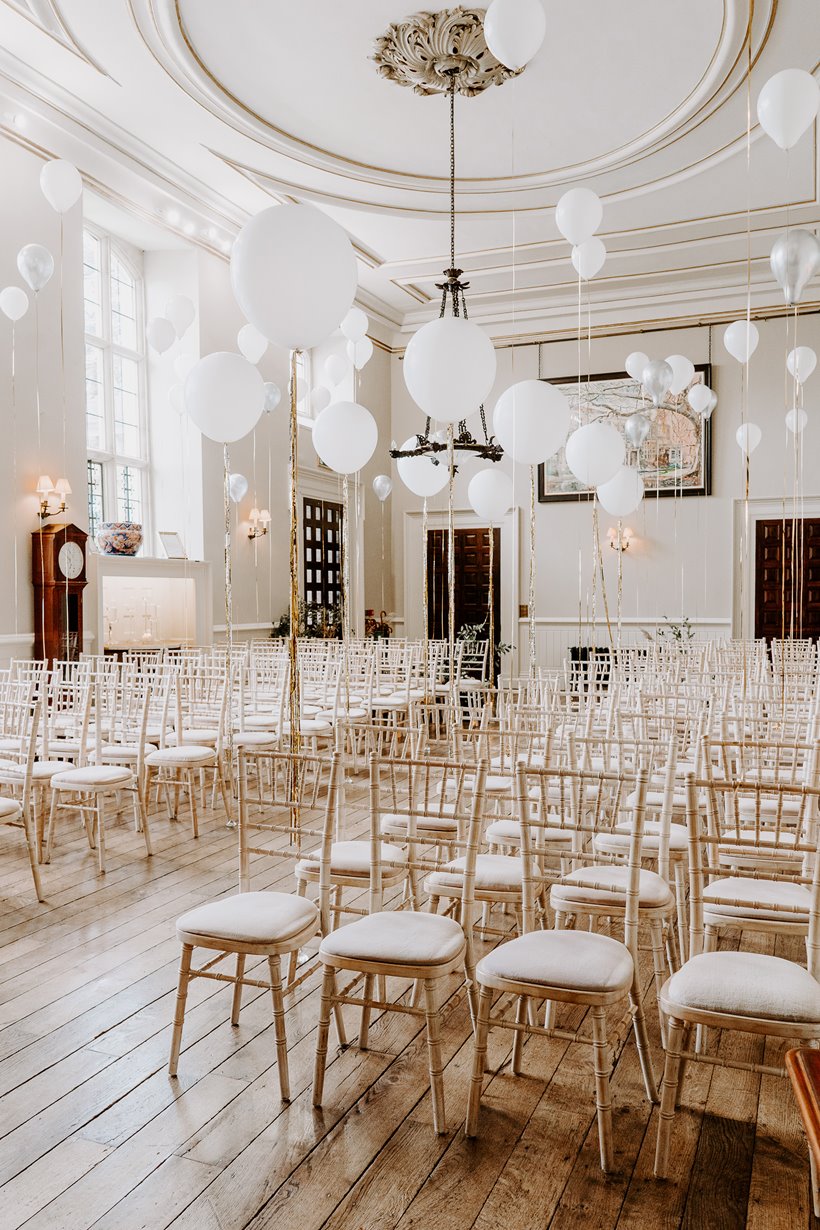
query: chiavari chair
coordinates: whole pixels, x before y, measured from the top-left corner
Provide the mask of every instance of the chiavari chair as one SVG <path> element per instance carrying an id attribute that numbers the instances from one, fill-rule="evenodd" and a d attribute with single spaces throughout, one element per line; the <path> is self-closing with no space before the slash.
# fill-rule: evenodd
<path id="1" fill-rule="evenodd" d="M 9 682 L 3 687 L 0 717 L 4 751 L 0 760 L 0 788 L 12 793 L 14 798 L 5 793 L 0 796 L 0 824 L 23 830 L 34 886 L 38 901 L 44 901 L 39 866 L 39 844 L 32 804 L 35 757 L 37 749 L 43 700 L 32 701 L 33 686 L 30 679 L 19 683 Z"/>

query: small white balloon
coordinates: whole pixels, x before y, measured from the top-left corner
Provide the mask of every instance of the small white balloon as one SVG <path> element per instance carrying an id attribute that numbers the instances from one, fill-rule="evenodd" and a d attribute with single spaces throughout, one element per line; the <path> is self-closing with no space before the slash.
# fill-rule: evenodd
<path id="1" fill-rule="evenodd" d="M 754 323 L 743 319 L 734 322 L 728 326 L 724 332 L 724 347 L 738 362 L 747 363 L 756 349 L 759 341 L 759 333 Z"/>
<path id="2" fill-rule="evenodd" d="M 346 350 L 347 354 L 357 371 L 361 371 L 373 355 L 373 344 L 369 337 L 365 337 L 354 342 L 349 340 L 346 344 Z"/>
<path id="3" fill-rule="evenodd" d="M 660 407 L 671 389 L 674 378 L 673 370 L 669 363 L 664 360 L 650 360 L 642 374 L 642 384 L 656 407 Z"/>
<path id="4" fill-rule="evenodd" d="M 0 309 L 11 321 L 16 322 L 28 311 L 29 302 L 28 295 L 21 288 L 14 286 L 9 286 L 0 291 Z"/>
<path id="5" fill-rule="evenodd" d="M 753 453 L 760 443 L 762 438 L 762 432 L 759 426 L 754 423 L 750 422 L 741 425 L 737 430 L 736 435 L 736 439 L 739 446 L 745 455 L 749 456 Z"/>
<path id="6" fill-rule="evenodd" d="M 281 391 L 278 386 L 273 382 L 264 382 L 264 397 L 263 412 L 268 414 L 273 412 L 277 407 L 281 400 Z"/>
<path id="7" fill-rule="evenodd" d="M 491 525 L 497 525 L 504 517 L 512 505 L 514 496 L 513 482 L 507 473 L 496 468 L 479 470 L 471 479 L 468 486 L 468 500 L 475 513 L 482 519 L 489 521 Z"/>
<path id="8" fill-rule="evenodd" d="M 815 369 L 818 357 L 812 348 L 805 346 L 799 346 L 790 351 L 786 361 L 789 373 L 802 385 L 809 378 Z"/>
<path id="9" fill-rule="evenodd" d="M 57 213 L 64 214 L 79 200 L 83 190 L 82 178 L 74 165 L 63 159 L 55 159 L 46 162 L 41 169 L 40 178 L 40 187 L 47 201 Z"/>
<path id="10" fill-rule="evenodd" d="M 650 434 L 652 424 L 645 414 L 637 412 L 629 416 L 624 425 L 624 434 L 629 444 L 636 449 L 640 449 Z"/>
<path id="11" fill-rule="evenodd" d="M 424 455 L 416 457 L 397 458 L 398 474 L 405 486 L 415 495 L 426 498 L 437 494 L 442 491 L 449 481 L 449 473 L 445 453 L 440 453 L 433 455 Z M 413 436 L 402 444 L 402 451 L 416 448 L 418 444 L 418 436 Z"/>
<path id="12" fill-rule="evenodd" d="M 674 395 L 678 395 L 688 388 L 695 374 L 694 364 L 685 356 L 678 354 L 669 355 L 665 360 L 672 370 L 673 378 L 669 391 Z"/>
<path id="13" fill-rule="evenodd" d="M 710 418 L 718 402 L 717 396 L 713 390 L 710 390 L 710 398 L 709 403 L 705 410 L 702 413 L 702 417 L 707 420 Z"/>
<path id="14" fill-rule="evenodd" d="M 333 353 L 325 360 L 324 367 L 324 375 L 331 388 L 336 388 L 347 375 L 349 371 L 349 365 L 347 361 L 341 354 Z"/>
<path id="15" fill-rule="evenodd" d="M 169 401 L 173 409 L 180 415 L 184 414 L 185 408 L 184 390 L 182 384 L 176 383 L 169 388 Z"/>
<path id="16" fill-rule="evenodd" d="M 163 354 L 173 346 L 177 338 L 176 332 L 172 323 L 166 317 L 155 317 L 149 321 L 146 327 L 146 337 L 149 344 L 158 354 Z"/>
<path id="17" fill-rule="evenodd" d="M 820 242 L 812 232 L 802 228 L 793 228 L 775 240 L 770 257 L 770 264 L 774 277 L 783 291 L 785 302 L 790 305 L 798 303 L 806 286 L 820 268 Z"/>
<path id="18" fill-rule="evenodd" d="M 268 348 L 268 341 L 253 324 L 247 323 L 239 331 L 237 335 L 237 344 L 240 352 L 251 364 L 257 364 L 264 355 Z"/>
<path id="19" fill-rule="evenodd" d="M 491 339 L 478 325 L 461 317 L 443 317 L 424 324 L 411 338 L 404 356 L 403 371 L 406 388 L 423 413 L 443 423 L 456 423 L 476 412 L 490 393 L 496 373 L 496 353 Z"/>
<path id="20" fill-rule="evenodd" d="M 378 431 L 376 422 L 369 410 L 355 402 L 337 402 L 327 407 L 317 418 L 313 428 L 313 442 L 315 450 L 322 461 L 337 473 L 351 474 L 361 469 L 372 458 L 378 439 Z"/>
<path id="21" fill-rule="evenodd" d="M 247 478 L 240 473 L 231 473 L 229 476 L 229 492 L 231 500 L 236 504 L 240 502 L 248 492 L 249 484 Z"/>
<path id="22" fill-rule="evenodd" d="M 242 438 L 254 428 L 262 413 L 264 398 L 264 384 L 258 369 L 239 354 L 227 352 L 215 352 L 200 359 L 187 376 L 184 387 L 186 411 L 201 433 L 220 443 L 229 443 Z"/>
<path id="23" fill-rule="evenodd" d="M 558 230 L 570 243 L 576 246 L 584 244 L 597 230 L 602 220 L 603 208 L 600 200 L 596 193 L 587 188 L 575 188 L 564 193 L 557 203 L 555 217 Z"/>
<path id="24" fill-rule="evenodd" d="M 757 107 L 758 119 L 767 135 L 783 150 L 790 149 L 810 127 L 818 113 L 820 102 L 820 87 L 811 73 L 800 69 L 791 68 L 782 70 L 767 80 L 758 96 Z"/>
<path id="25" fill-rule="evenodd" d="M 193 322 L 195 317 L 195 306 L 190 298 L 180 294 L 171 297 L 165 305 L 165 317 L 170 320 L 175 330 L 178 339 L 181 339 Z"/>
<path id="26" fill-rule="evenodd" d="M 523 68 L 538 52 L 544 40 L 546 29 L 546 16 L 541 0 L 492 0 L 484 16 L 484 34 L 487 45 L 493 56 L 506 67 L 515 70 Z"/>
<path id="27" fill-rule="evenodd" d="M 310 393 L 310 400 L 311 408 L 316 415 L 320 414 L 325 408 L 330 405 L 332 399 L 330 390 L 323 386 L 318 386 Z"/>
<path id="28" fill-rule="evenodd" d="M 296 381 L 296 398 L 298 404 L 305 401 L 309 394 L 309 386 L 305 377 L 299 376 Z"/>
<path id="29" fill-rule="evenodd" d="M 188 354 L 181 354 L 176 356 L 173 362 L 173 369 L 175 374 L 180 381 L 184 381 L 190 371 L 197 361 L 195 356 Z"/>
<path id="30" fill-rule="evenodd" d="M 793 408 L 786 413 L 785 422 L 788 429 L 793 435 L 801 434 L 805 428 L 808 422 L 808 416 L 804 409 L 798 408 Z"/>
<path id="31" fill-rule="evenodd" d="M 625 361 L 625 369 L 630 376 L 636 381 L 641 382 L 644 370 L 649 364 L 649 356 L 643 352 L 636 352 L 629 353 Z"/>
<path id="32" fill-rule="evenodd" d="M 644 482 L 637 468 L 624 465 L 607 483 L 599 485 L 596 492 L 599 501 L 606 512 L 615 517 L 621 518 L 629 515 L 637 509 L 644 496 Z"/>
<path id="33" fill-rule="evenodd" d="M 606 248 L 602 240 L 596 236 L 593 236 L 581 244 L 573 247 L 571 255 L 571 260 L 574 267 L 583 280 L 589 280 L 593 278 L 599 273 L 605 262 L 607 253 Z"/>
<path id="34" fill-rule="evenodd" d="M 688 391 L 687 396 L 687 400 L 692 410 L 699 414 L 704 414 L 710 405 L 713 396 L 712 391 L 709 387 L 702 383 L 699 383 L 692 386 Z"/>
<path id="35" fill-rule="evenodd" d="M 17 264 L 18 270 L 30 289 L 37 295 L 47 284 L 54 272 L 54 260 L 49 250 L 41 244 L 32 243 L 24 246 L 17 255 Z"/>
<path id="36" fill-rule="evenodd" d="M 579 428 L 569 436 L 566 446 L 566 462 L 573 475 L 585 486 L 597 487 L 606 483 L 618 472 L 625 460 L 625 445 L 623 437 L 611 424 L 598 420 Z"/>
<path id="37" fill-rule="evenodd" d="M 360 308 L 352 306 L 340 324 L 341 331 L 347 340 L 356 342 L 362 339 L 366 336 L 369 323 L 366 313 Z"/>
<path id="38" fill-rule="evenodd" d="M 375 477 L 372 484 L 373 490 L 380 502 L 384 503 L 391 493 L 393 486 L 392 479 L 387 475 L 382 474 Z"/>
<path id="39" fill-rule="evenodd" d="M 543 380 L 528 380 L 517 382 L 504 391 L 495 406 L 493 417 L 493 429 L 505 452 L 517 462 L 531 465 L 540 464 L 556 453 L 566 439 L 570 424 L 570 406 L 566 397 L 554 386 Z"/>

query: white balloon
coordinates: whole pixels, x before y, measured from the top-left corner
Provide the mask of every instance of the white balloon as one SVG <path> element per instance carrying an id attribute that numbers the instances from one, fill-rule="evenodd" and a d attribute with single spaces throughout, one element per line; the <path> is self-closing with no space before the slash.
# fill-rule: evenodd
<path id="1" fill-rule="evenodd" d="M 692 386 L 688 391 L 687 396 L 687 400 L 692 410 L 699 414 L 704 414 L 710 405 L 713 397 L 712 390 L 703 383 L 699 383 Z"/>
<path id="2" fill-rule="evenodd" d="M 595 192 L 587 188 L 576 188 L 568 191 L 562 195 L 556 206 L 555 219 L 559 231 L 570 243 L 576 246 L 584 244 L 594 233 L 601 223 L 603 212 L 601 201 Z"/>
<path id="3" fill-rule="evenodd" d="M 353 302 L 357 284 L 356 258 L 348 237 L 340 226 L 320 210 L 308 204 L 285 204 L 264 209 L 242 228 L 231 251 L 231 275 L 235 296 L 246 318 L 269 340 L 289 350 L 307 350 L 321 343 L 337 328 Z"/>
<path id="4" fill-rule="evenodd" d="M 673 380 L 669 390 L 673 395 L 679 395 L 688 387 L 694 377 L 695 371 L 694 364 L 685 356 L 678 354 L 668 355 L 665 361 L 672 369 Z"/>
<path id="5" fill-rule="evenodd" d="M 165 306 L 165 317 L 170 320 L 175 330 L 178 340 L 183 336 L 195 319 L 195 306 L 190 298 L 180 294 L 169 299 Z"/>
<path id="6" fill-rule="evenodd" d="M 610 424 L 598 420 L 579 428 L 569 436 L 566 446 L 566 459 L 569 469 L 580 482 L 589 487 L 598 487 L 608 482 L 618 471 L 625 461 L 625 443 L 620 433 Z"/>
<path id="7" fill-rule="evenodd" d="M 312 410 L 317 415 L 330 405 L 332 398 L 330 390 L 325 387 L 320 385 L 313 389 L 310 395 L 310 402 Z"/>
<path id="8" fill-rule="evenodd" d="M 378 439 L 378 428 L 372 415 L 365 407 L 353 402 L 337 402 L 327 407 L 317 418 L 313 428 L 313 441 L 314 447 L 321 460 L 337 473 L 346 474 L 354 473 L 366 465 L 374 453 Z"/>
<path id="9" fill-rule="evenodd" d="M 405 384 L 412 398 L 425 414 L 443 423 L 459 422 L 477 411 L 490 392 L 496 373 L 496 356 L 492 340 L 479 326 L 461 317 L 443 317 L 425 324 L 413 335 L 406 349 L 403 365 Z"/>
<path id="10" fill-rule="evenodd" d="M 21 288 L 14 286 L 9 286 L 0 291 L 0 309 L 11 321 L 15 322 L 25 315 L 29 305 L 28 295 Z"/>
<path id="11" fill-rule="evenodd" d="M 372 486 L 374 493 L 382 504 L 388 498 L 392 491 L 393 486 L 392 479 L 387 475 L 382 474 L 376 476 L 373 480 Z"/>
<path id="12" fill-rule="evenodd" d="M 789 68 L 778 72 L 765 83 L 758 97 L 757 106 L 758 119 L 765 132 L 783 151 L 792 148 L 811 125 L 817 115 L 820 104 L 820 87 L 811 73 L 801 69 Z"/>
<path id="13" fill-rule="evenodd" d="M 546 17 L 541 0 L 492 0 L 484 16 L 484 37 L 490 52 L 503 65 L 514 70 L 520 69 L 536 55 L 543 43 L 546 31 Z"/>
<path id="14" fill-rule="evenodd" d="M 543 380 L 527 380 L 516 383 L 504 391 L 496 404 L 493 416 L 493 429 L 504 450 L 513 460 L 530 465 L 539 464 L 557 452 L 565 440 L 569 429 L 571 412 L 568 400 L 557 388 Z"/>
<path id="15" fill-rule="evenodd" d="M 264 396 L 263 413 L 272 413 L 277 407 L 281 400 L 281 391 L 277 385 L 273 382 L 264 382 Z"/>
<path id="16" fill-rule="evenodd" d="M 804 409 L 793 408 L 786 413 L 785 422 L 789 431 L 794 434 L 801 434 L 805 428 L 808 422 L 808 416 Z"/>
<path id="17" fill-rule="evenodd" d="M 251 364 L 257 364 L 264 355 L 268 348 L 268 340 L 252 324 L 247 323 L 239 331 L 237 335 L 237 344 L 240 352 Z"/>
<path id="18" fill-rule="evenodd" d="M 717 405 L 718 399 L 713 390 L 710 390 L 710 399 L 709 404 L 706 409 L 702 413 L 702 417 L 708 421 Z"/>
<path id="19" fill-rule="evenodd" d="M 812 348 L 805 346 L 799 346 L 792 350 L 787 357 L 786 363 L 789 372 L 801 385 L 809 378 L 815 369 L 818 357 Z M 2 306 L 2 296 L 0 296 L 0 306 Z"/>
<path id="20" fill-rule="evenodd" d="M 155 317 L 149 321 L 146 327 L 146 337 L 149 344 L 158 354 L 162 354 L 172 347 L 177 339 L 176 332 L 172 323 L 166 317 Z"/>
<path id="21" fill-rule="evenodd" d="M 360 308 L 352 306 L 341 323 L 341 333 L 350 341 L 359 341 L 366 336 L 369 323 L 366 313 Z"/>
<path id="22" fill-rule="evenodd" d="M 574 267 L 582 279 L 587 280 L 594 278 L 604 265 L 607 253 L 606 248 L 602 240 L 596 236 L 592 236 L 583 243 L 572 247 L 571 260 Z"/>
<path id="23" fill-rule="evenodd" d="M 356 341 L 349 340 L 346 344 L 346 352 L 357 371 L 361 371 L 373 355 L 373 344 L 369 337 L 364 337 Z"/>
<path id="24" fill-rule="evenodd" d="M 192 367 L 196 364 L 197 360 L 195 356 L 188 354 L 181 354 L 176 356 L 173 362 L 173 369 L 175 374 L 179 380 L 184 381 Z"/>
<path id="25" fill-rule="evenodd" d="M 43 289 L 53 275 L 54 269 L 54 260 L 49 250 L 40 244 L 33 243 L 24 246 L 19 252 L 17 258 L 17 269 L 32 291 L 36 294 Z"/>
<path id="26" fill-rule="evenodd" d="M 724 332 L 724 344 L 727 351 L 738 361 L 742 363 L 748 362 L 757 347 L 759 340 L 759 333 L 753 322 L 743 319 L 734 322 L 728 326 Z"/>
<path id="27" fill-rule="evenodd" d="M 61 215 L 66 212 L 79 200 L 83 190 L 82 178 L 74 165 L 63 159 L 55 159 L 46 162 L 41 169 L 40 176 L 41 191 L 52 208 Z"/>
<path id="28" fill-rule="evenodd" d="M 349 365 L 347 361 L 341 354 L 333 353 L 325 360 L 324 367 L 324 375 L 331 387 L 334 388 L 345 378 L 349 370 Z"/>
<path id="29" fill-rule="evenodd" d="M 632 352 L 627 357 L 625 361 L 625 369 L 630 376 L 636 381 L 641 382 L 644 370 L 649 364 L 649 356 L 643 352 Z"/>
<path id="30" fill-rule="evenodd" d="M 296 380 L 296 398 L 298 403 L 302 402 L 308 397 L 309 391 L 309 387 L 306 378 L 302 376 L 298 376 Z"/>
<path id="31" fill-rule="evenodd" d="M 612 516 L 620 518 L 629 515 L 637 509 L 644 496 L 644 481 L 636 467 L 623 465 L 609 481 L 598 486 L 596 494 L 604 510 Z"/>
<path id="32" fill-rule="evenodd" d="M 663 403 L 672 386 L 674 375 L 672 368 L 665 360 L 650 360 L 642 375 L 642 384 L 656 407 L 660 407 Z"/>
<path id="33" fill-rule="evenodd" d="M 185 410 L 185 401 L 183 385 L 176 383 L 169 388 L 169 401 L 173 409 L 181 416 Z"/>
<path id="34" fill-rule="evenodd" d="M 471 506 L 478 516 L 494 525 L 502 520 L 512 505 L 514 494 L 513 483 L 508 474 L 496 468 L 487 468 L 479 471 L 473 476 L 468 485 L 468 499 Z"/>
<path id="35" fill-rule="evenodd" d="M 449 476 L 446 454 L 440 454 L 401 458 L 397 459 L 397 468 L 399 476 L 406 487 L 417 496 L 426 497 L 437 495 L 448 484 Z M 403 451 L 417 447 L 418 440 L 416 436 L 412 436 L 402 444 Z"/>
<path id="36" fill-rule="evenodd" d="M 760 428 L 757 424 L 749 422 L 741 425 L 737 430 L 736 435 L 737 442 L 741 449 L 747 456 L 751 456 L 760 443 L 762 438 L 762 432 Z"/>
<path id="37" fill-rule="evenodd" d="M 238 505 L 247 493 L 249 488 L 249 484 L 247 478 L 240 473 L 231 473 L 229 476 L 229 492 L 231 500 Z"/>
<path id="38" fill-rule="evenodd" d="M 220 443 L 228 443 L 242 438 L 254 428 L 262 413 L 265 394 L 263 381 L 258 369 L 240 355 L 227 352 L 215 352 L 200 359 L 188 374 L 184 386 L 186 410 L 191 419 L 205 436 Z"/>

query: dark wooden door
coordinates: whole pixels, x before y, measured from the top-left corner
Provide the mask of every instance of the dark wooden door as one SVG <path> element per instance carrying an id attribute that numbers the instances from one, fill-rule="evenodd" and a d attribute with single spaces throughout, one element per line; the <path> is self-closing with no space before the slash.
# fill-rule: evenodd
<path id="1" fill-rule="evenodd" d="M 488 617 L 490 538 L 488 529 L 456 529 L 454 538 L 455 556 L 455 634 L 466 624 L 483 624 Z M 448 535 L 446 530 L 428 530 L 427 545 L 428 588 L 428 633 L 432 638 L 446 639 L 448 632 L 449 596 L 447 576 Z M 499 641 L 501 604 L 500 583 L 500 530 L 495 528 L 493 553 L 494 615 L 495 641 Z"/>
<path id="2" fill-rule="evenodd" d="M 820 636 L 820 519 L 803 519 L 795 521 L 778 519 L 756 521 L 755 581 L 755 636 L 770 639 L 791 636 L 813 638 Z"/>
<path id="3" fill-rule="evenodd" d="M 306 617 L 308 625 L 320 619 L 319 608 L 332 609 L 340 603 L 342 588 L 343 504 L 305 496 L 303 504 L 304 595 L 306 606 Z"/>

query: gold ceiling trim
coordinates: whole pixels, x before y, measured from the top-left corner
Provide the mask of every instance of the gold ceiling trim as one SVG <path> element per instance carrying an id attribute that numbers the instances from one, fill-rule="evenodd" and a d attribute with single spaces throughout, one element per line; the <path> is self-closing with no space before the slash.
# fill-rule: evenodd
<path id="1" fill-rule="evenodd" d="M 87 49 L 77 38 L 56 0 L 42 0 L 50 11 L 60 33 L 48 27 L 32 6 L 24 0 L 1 0 L 6 6 L 29 22 L 59 45 L 73 54 L 116 84 L 120 84 Z"/>
<path id="2" fill-rule="evenodd" d="M 432 12 L 419 12 L 399 22 L 391 23 L 386 32 L 375 40 L 373 59 L 381 78 L 411 89 L 420 96 L 445 94 L 454 89 L 465 97 L 477 96 L 491 86 L 498 86 L 524 71 L 508 69 L 492 55 L 485 41 L 483 23 L 486 10 L 460 7 Z"/>

